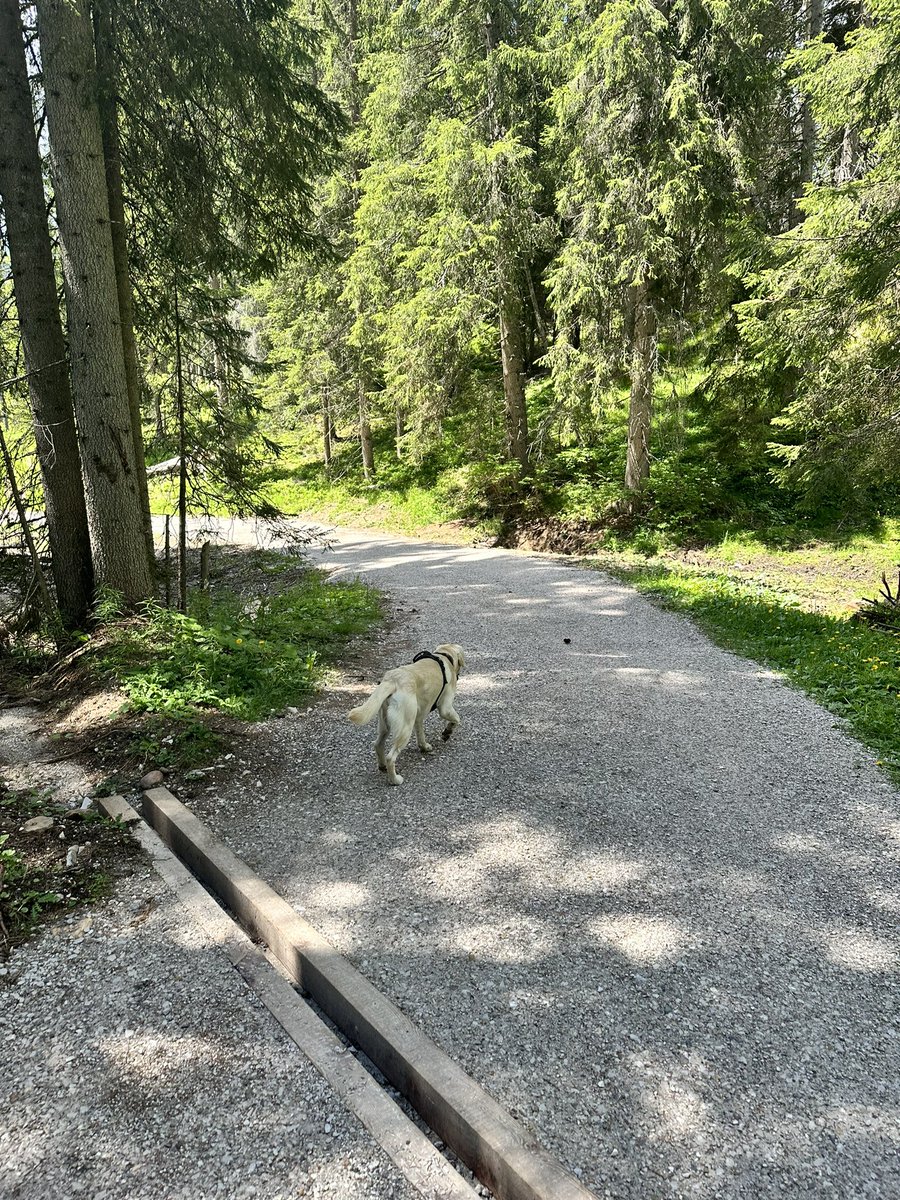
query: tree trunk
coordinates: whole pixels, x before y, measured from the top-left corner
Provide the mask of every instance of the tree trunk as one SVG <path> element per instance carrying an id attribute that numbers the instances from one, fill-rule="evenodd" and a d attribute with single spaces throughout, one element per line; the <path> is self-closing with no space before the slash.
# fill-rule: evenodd
<path id="1" fill-rule="evenodd" d="M 499 327 L 505 408 L 506 442 L 508 456 L 519 464 L 524 473 L 528 468 L 528 428 L 524 386 L 525 366 L 524 362 L 525 344 L 525 332 L 521 300 L 516 286 L 506 278 L 502 278 L 499 306 Z"/>
<path id="2" fill-rule="evenodd" d="M 73 629 L 84 625 L 93 592 L 93 571 L 86 509 L 64 339 L 58 303 L 39 152 L 35 133 L 18 0 L 0 0 L 0 186 L 20 330 L 23 344 L 38 457 L 41 471 L 57 602 L 65 626 Z"/>
<path id="3" fill-rule="evenodd" d="M 228 409 L 228 368 L 219 341 L 213 340 L 213 370 L 216 392 L 216 412 L 219 423 L 223 425 Z M 209 279 L 209 286 L 212 291 L 221 292 L 222 282 L 219 274 L 213 273 Z"/>
<path id="4" fill-rule="evenodd" d="M 803 99 L 801 111 L 801 137 L 799 171 L 799 182 L 801 194 L 806 185 L 812 182 L 814 174 L 817 137 L 817 130 L 808 98 Z M 821 35 L 823 27 L 824 0 L 804 0 L 804 39 L 811 40 Z M 798 224 L 802 219 L 802 214 L 795 200 L 792 224 Z"/>
<path id="5" fill-rule="evenodd" d="M 186 528 L 187 508 L 187 471 L 186 432 L 181 328 L 177 282 L 174 286 L 175 352 L 176 394 L 176 406 L 179 446 L 179 480 L 178 503 L 179 535 L 178 551 L 179 609 L 183 613 L 187 611 L 187 532 Z"/>
<path id="6" fill-rule="evenodd" d="M 322 399 L 321 404 L 323 443 L 323 461 L 326 468 L 330 466 L 332 460 L 333 446 L 332 442 L 333 434 L 330 401 L 326 393 Z"/>
<path id="7" fill-rule="evenodd" d="M 147 550 L 151 571 L 155 572 L 155 555 L 142 428 L 139 354 L 135 337 L 132 293 L 122 179 L 117 97 L 117 68 L 115 54 L 115 0 L 93 0 L 96 63 L 99 79 L 98 102 L 101 123 L 117 294 L 134 450 Z"/>
<path id="8" fill-rule="evenodd" d="M 512 269 L 508 250 L 501 244 L 496 257 L 500 344 L 505 413 L 506 449 L 508 457 L 519 464 L 522 474 L 528 470 L 528 438 L 527 411 L 524 392 L 526 343 L 527 339 L 522 298 L 522 278 Z M 509 217 L 496 161 L 492 160 L 489 168 L 492 217 L 509 228 Z M 499 111 L 495 96 L 489 92 L 487 108 L 488 137 L 496 144 L 506 135 L 508 123 Z M 497 47 L 497 24 L 494 12 L 488 12 L 484 26 L 485 48 L 489 57 Z M 508 228 L 509 237 L 513 237 L 513 230 Z"/>
<path id="9" fill-rule="evenodd" d="M 367 481 L 371 481 L 374 476 L 375 467 L 372 434 L 368 418 L 368 400 L 364 381 L 360 377 L 358 385 L 359 437 L 362 455 L 362 460 L 364 476 Z"/>
<path id="10" fill-rule="evenodd" d="M 631 381 L 625 486 L 630 491 L 637 492 L 650 475 L 650 442 L 653 382 L 655 370 L 657 323 L 646 280 L 642 280 L 634 289 L 634 321 L 632 339 Z"/>
<path id="11" fill-rule="evenodd" d="M 155 421 L 155 439 L 161 442 L 166 438 L 167 434 L 164 412 L 163 412 L 161 394 L 158 388 L 153 394 Z"/>
<path id="12" fill-rule="evenodd" d="M 96 581 L 120 592 L 129 604 L 150 597 L 153 589 L 145 532 L 141 477 L 145 465 L 137 461 L 128 394 L 96 84 L 92 28 L 85 0 L 37 0 L 38 24 L 69 327 L 72 389 L 84 475 Z"/>
<path id="13" fill-rule="evenodd" d="M 358 0 L 348 0 L 347 15 L 348 91 L 348 106 L 352 130 L 358 126 L 360 118 L 360 94 L 358 70 Z M 359 423 L 358 427 L 364 476 L 367 481 L 373 480 L 375 467 L 372 436 L 368 413 L 368 402 L 364 366 L 361 355 L 356 367 Z M 353 186 L 358 182 L 361 168 L 355 158 L 351 158 L 350 179 Z M 361 318 L 358 306 L 354 311 L 356 322 Z"/>
<path id="14" fill-rule="evenodd" d="M 403 458 L 403 441 L 406 431 L 406 427 L 405 414 L 403 408 L 398 404 L 395 411 L 395 455 L 399 463 Z"/>

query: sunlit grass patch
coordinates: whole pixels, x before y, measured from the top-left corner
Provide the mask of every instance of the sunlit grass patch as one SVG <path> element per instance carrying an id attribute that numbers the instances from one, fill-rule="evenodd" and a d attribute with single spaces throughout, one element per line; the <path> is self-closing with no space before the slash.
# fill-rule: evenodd
<path id="1" fill-rule="evenodd" d="M 184 614 L 151 603 L 139 616 L 111 627 L 99 666 L 126 693 L 131 711 L 183 717 L 207 708 L 250 721 L 309 697 L 327 665 L 350 638 L 368 629 L 381 615 L 378 593 L 358 582 L 328 583 L 320 573 L 311 570 L 301 582 L 272 595 L 248 601 L 236 596 L 213 600 L 200 593 L 193 598 L 191 612 Z"/>

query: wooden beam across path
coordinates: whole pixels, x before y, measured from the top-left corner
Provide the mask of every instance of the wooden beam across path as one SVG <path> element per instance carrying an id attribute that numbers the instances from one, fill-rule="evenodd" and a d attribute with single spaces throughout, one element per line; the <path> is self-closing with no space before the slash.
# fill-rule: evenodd
<path id="1" fill-rule="evenodd" d="M 153 788 L 144 794 L 144 814 L 163 840 L 220 899 L 251 934 L 265 943 L 293 980 L 309 994 L 346 1037 L 364 1053 L 498 1200 L 595 1200 L 591 1193 L 537 1144 L 527 1131 L 360 973 L 165 788 Z"/>

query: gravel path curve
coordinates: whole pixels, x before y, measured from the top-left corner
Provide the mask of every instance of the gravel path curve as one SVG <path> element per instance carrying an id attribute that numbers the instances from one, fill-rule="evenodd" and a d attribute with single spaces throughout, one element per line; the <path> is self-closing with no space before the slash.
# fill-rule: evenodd
<path id="1" fill-rule="evenodd" d="M 239 750 L 243 760 L 188 802 L 414 1019 L 600 1195 L 618 1198 L 872 1198 L 900 1196 L 900 1011 L 898 985 L 900 797 L 864 749 L 834 726 L 831 716 L 764 670 L 715 647 L 686 619 L 660 611 L 626 587 L 554 558 L 417 543 L 408 539 L 344 531 L 325 560 L 388 591 L 402 619 L 305 715 L 269 722 Z M 352 728 L 345 716 L 383 670 L 443 641 L 460 642 L 470 658 L 459 693 L 460 733 L 428 759 L 406 752 L 403 788 L 388 788 L 374 766 L 373 729 Z"/>

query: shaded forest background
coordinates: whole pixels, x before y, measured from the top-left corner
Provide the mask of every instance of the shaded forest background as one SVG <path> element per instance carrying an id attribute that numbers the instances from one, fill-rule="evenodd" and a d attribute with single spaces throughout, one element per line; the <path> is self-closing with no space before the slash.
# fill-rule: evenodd
<path id="1" fill-rule="evenodd" d="M 415 520 L 468 519 L 508 541 L 541 524 L 579 532 L 580 546 L 654 536 L 697 545 L 749 528 L 772 540 L 860 530 L 896 536 L 900 434 L 897 264 L 900 259 L 900 6 L 893 1 L 617 0 L 602 4 L 254 0 L 153 5 L 144 0 L 0 0 L 0 192 L 3 214 L 0 428 L 4 429 L 8 526 L 46 512 L 54 603 L 70 628 L 84 623 L 99 586 L 133 603 L 157 594 L 149 510 L 187 512 L 292 513 L 342 495 L 367 505 L 398 496 Z"/>
<path id="2" fill-rule="evenodd" d="M 324 21 L 321 84 L 350 122 L 334 169 L 314 185 L 314 217 L 332 257 L 295 261 L 240 300 L 242 319 L 267 367 L 259 394 L 309 456 L 316 423 L 320 461 L 346 489 L 424 487 L 440 498 L 439 511 L 494 521 L 502 533 L 537 518 L 634 532 L 649 527 L 683 539 L 717 538 L 724 527 L 845 529 L 897 513 L 900 412 L 897 403 L 898 60 L 900 11 L 896 4 L 732 2 L 466 5 L 457 3 L 369 4 L 353 0 Z M 313 477 L 288 460 L 283 479 Z"/>

